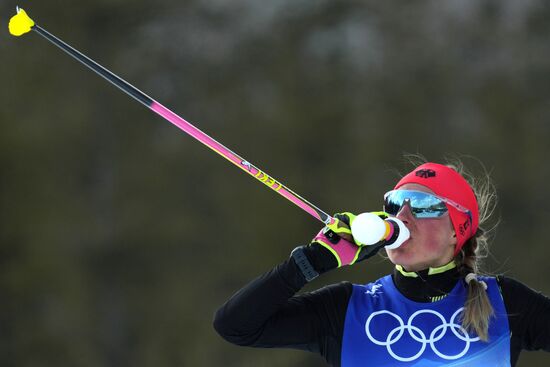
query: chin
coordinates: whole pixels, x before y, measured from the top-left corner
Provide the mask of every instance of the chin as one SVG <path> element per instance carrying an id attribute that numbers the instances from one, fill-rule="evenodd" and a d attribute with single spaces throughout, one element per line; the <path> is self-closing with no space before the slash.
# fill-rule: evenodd
<path id="1" fill-rule="evenodd" d="M 397 265 L 401 265 L 403 268 L 408 269 L 418 266 L 419 261 L 414 259 L 414 254 L 404 248 L 399 248 L 391 250 L 387 250 L 387 254 L 389 259 L 393 264 Z"/>

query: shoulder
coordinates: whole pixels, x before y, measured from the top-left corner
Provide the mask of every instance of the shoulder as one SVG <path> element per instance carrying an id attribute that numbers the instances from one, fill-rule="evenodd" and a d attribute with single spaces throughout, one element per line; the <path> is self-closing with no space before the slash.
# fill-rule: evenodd
<path id="1" fill-rule="evenodd" d="M 353 288 L 353 284 L 351 282 L 347 281 L 343 281 L 338 283 L 337 283 L 326 286 L 318 290 L 319 293 L 319 291 L 332 293 L 337 294 L 351 294 Z"/>
<path id="2" fill-rule="evenodd" d="M 361 299 L 366 298 L 364 299 L 378 298 L 378 296 L 385 293 L 389 294 L 393 294 L 395 291 L 395 289 L 391 275 L 388 275 L 383 277 L 369 283 L 365 284 L 352 284 L 352 294 Z"/>
<path id="3" fill-rule="evenodd" d="M 503 294 L 517 294 L 517 295 L 521 294 L 538 293 L 534 290 L 528 286 L 521 282 L 511 277 L 500 275 L 495 277 L 496 280 Z"/>
<path id="4" fill-rule="evenodd" d="M 301 295 L 312 300 L 327 299 L 331 299 L 338 302 L 344 301 L 347 302 L 351 295 L 353 291 L 353 284 L 347 281 L 343 281 L 341 282 L 325 286 L 314 291 Z"/>
<path id="5" fill-rule="evenodd" d="M 502 275 L 496 275 L 494 276 L 478 276 L 478 279 L 487 282 L 494 282 L 498 285 L 500 292 L 504 297 L 505 294 L 509 295 L 513 293 L 522 292 L 528 293 L 529 291 L 534 292 L 532 289 L 523 283 L 513 278 Z"/>
<path id="6" fill-rule="evenodd" d="M 386 280 L 386 276 L 373 282 L 365 284 L 357 284 L 345 281 L 325 286 L 314 291 L 300 295 L 299 298 L 306 299 L 312 302 L 326 304 L 329 302 L 338 307 L 339 306 L 347 307 L 349 301 L 354 293 L 362 293 L 369 294 L 377 291 Z"/>
<path id="7" fill-rule="evenodd" d="M 521 282 L 513 278 L 504 276 L 497 276 L 496 278 L 500 288 L 502 296 L 507 307 L 520 311 L 526 309 L 530 309 L 542 304 L 546 305 L 550 305 L 550 300 L 541 293 L 535 290 Z"/>

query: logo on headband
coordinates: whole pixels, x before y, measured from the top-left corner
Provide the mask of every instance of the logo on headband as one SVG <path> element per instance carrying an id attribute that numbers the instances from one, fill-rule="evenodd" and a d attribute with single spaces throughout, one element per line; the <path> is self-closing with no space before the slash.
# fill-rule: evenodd
<path id="1" fill-rule="evenodd" d="M 429 178 L 434 177 L 436 176 L 436 172 L 434 170 L 428 169 L 422 169 L 415 172 L 415 175 L 422 178 Z"/>
<path id="2" fill-rule="evenodd" d="M 465 222 L 459 225 L 459 231 L 461 236 L 464 236 L 466 232 L 470 226 L 471 225 L 469 217 Z"/>

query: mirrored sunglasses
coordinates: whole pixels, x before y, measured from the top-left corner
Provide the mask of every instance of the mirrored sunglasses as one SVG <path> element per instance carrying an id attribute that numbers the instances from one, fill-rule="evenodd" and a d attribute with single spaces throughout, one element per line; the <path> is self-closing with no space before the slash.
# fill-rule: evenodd
<path id="1" fill-rule="evenodd" d="M 417 218 L 437 218 L 442 216 L 448 212 L 447 204 L 461 211 L 470 215 L 470 211 L 462 206 L 449 199 L 425 192 L 412 190 L 393 190 L 388 192 L 384 196 L 384 211 L 391 215 L 397 215 L 403 206 L 407 203 L 409 204 L 412 214 Z"/>

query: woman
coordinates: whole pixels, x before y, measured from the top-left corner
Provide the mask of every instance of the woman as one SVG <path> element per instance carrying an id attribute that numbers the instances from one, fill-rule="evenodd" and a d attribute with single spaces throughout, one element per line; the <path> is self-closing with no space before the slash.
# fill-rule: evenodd
<path id="1" fill-rule="evenodd" d="M 485 232 L 479 227 L 487 218 L 490 192 L 475 192 L 465 178 L 450 166 L 426 162 L 403 177 L 384 198 L 384 212 L 402 221 L 410 231 L 410 238 L 398 248 L 387 251 L 388 259 L 396 265 L 393 273 L 366 285 L 356 285 L 346 282 L 328 286 L 313 292 L 294 296 L 308 281 L 329 270 L 364 260 L 373 255 L 385 244 L 362 246 L 355 244 L 347 227 L 354 217 L 348 213 L 337 215 L 337 223 L 321 231 L 308 246 L 297 247 L 289 259 L 253 281 L 238 292 L 216 312 L 214 328 L 227 340 L 235 344 L 259 347 L 288 347 L 320 353 L 331 366 L 515 366 L 521 349 L 550 351 L 550 300 L 515 280 L 504 276 L 486 277 L 477 276 L 479 253 L 486 244 Z M 351 249 L 357 256 L 342 256 Z"/>

